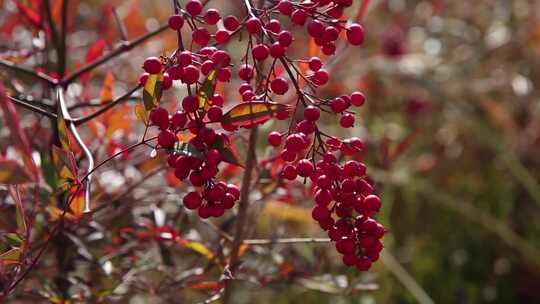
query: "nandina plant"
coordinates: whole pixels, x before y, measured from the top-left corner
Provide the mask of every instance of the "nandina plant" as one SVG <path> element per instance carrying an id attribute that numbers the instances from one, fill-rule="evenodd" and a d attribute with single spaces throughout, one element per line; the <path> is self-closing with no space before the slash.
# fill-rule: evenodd
<path id="1" fill-rule="evenodd" d="M 206 219 L 232 213 L 235 226 L 228 238 L 224 275 L 219 281 L 216 295 L 229 302 L 232 289 L 230 283 L 236 276 L 243 244 L 249 244 L 244 232 L 249 224 L 250 191 L 262 168 L 272 166 L 273 177 L 282 186 L 299 183 L 309 187 L 313 204 L 311 215 L 328 237 L 342 257 L 342 263 L 365 272 L 379 259 L 385 228 L 373 218 L 382 206 L 359 155 L 366 147 L 359 137 L 340 137 L 335 129 L 325 127 L 333 120 L 346 130 L 357 124 L 354 110 L 367 102 L 364 93 L 356 91 L 336 96 L 319 93 L 330 81 L 346 49 L 356 48 L 364 42 L 364 28 L 346 17 L 347 8 L 360 6 L 356 21 L 364 14 L 369 1 L 336 0 L 290 1 L 242 1 L 243 12 L 237 15 L 224 15 L 208 1 L 189 0 L 184 2 L 172 1 L 173 12 L 164 26 L 135 40 L 123 43 L 117 49 L 93 59 L 75 71 L 67 73 L 66 23 L 60 30 L 27 7 L 21 9 L 37 28 L 45 32 L 56 50 L 58 68 L 54 74 L 46 70 L 31 70 L 3 60 L 2 65 L 6 70 L 23 73 L 41 82 L 51 91 L 56 108 L 34 105 L 28 97 L 7 95 L 1 88 L 5 114 L 10 113 L 9 101 L 50 118 L 54 129 L 51 157 L 61 184 L 54 193 L 61 203 L 52 212 L 54 225 L 42 245 L 29 246 L 32 223 L 29 211 L 25 210 L 18 187 L 10 188 L 18 216 L 17 227 L 10 236 L 14 240 L 2 254 L 2 270 L 7 276 L 2 282 L 5 297 L 9 296 L 37 265 L 52 239 L 61 234 L 66 220 L 79 225 L 93 215 L 92 190 L 92 174 L 116 158 L 138 149 L 152 147 L 150 158 L 164 159 L 165 164 L 182 186 L 181 204 L 188 210 L 187 216 Z M 176 32 L 177 47 L 167 54 L 156 54 L 143 60 L 139 84 L 123 96 L 112 101 L 98 110 L 79 118 L 73 118 L 66 104 L 66 90 L 77 81 L 83 85 L 91 70 L 166 30 Z M 93 155 L 78 129 L 112 109 L 138 91 L 143 91 L 135 110 L 139 123 L 144 126 L 143 139 L 127 148 L 117 144 L 108 157 L 95 165 Z M 39 183 L 40 175 L 30 147 L 22 140 L 25 168 L 10 160 L 3 160 L 2 167 L 20 170 L 26 178 L 3 177 L 2 183 L 10 184 Z M 169 225 L 161 225 L 153 230 L 160 240 L 180 240 L 179 232 Z M 261 159 L 256 150 L 257 139 L 262 136 L 273 152 Z M 87 169 L 81 176 L 74 150 L 74 142 L 86 159 Z M 243 177 L 235 184 L 223 177 L 226 170 Z M 240 156 L 235 146 L 245 138 L 245 157 Z M 264 135 L 258 128 L 272 123 L 272 130 Z M 308 49 L 294 42 L 311 41 Z M 298 239 L 309 243 L 315 239 Z M 176 93 L 168 100 L 171 90 Z"/>

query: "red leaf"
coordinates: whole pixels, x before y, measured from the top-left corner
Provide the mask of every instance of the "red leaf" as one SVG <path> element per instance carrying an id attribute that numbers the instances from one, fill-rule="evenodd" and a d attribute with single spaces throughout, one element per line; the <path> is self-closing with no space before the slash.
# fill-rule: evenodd
<path id="1" fill-rule="evenodd" d="M 87 63 L 92 61 L 103 55 L 104 50 L 106 45 L 106 43 L 104 39 L 98 39 L 89 49 L 86 56 L 86 61 Z"/>
<path id="2" fill-rule="evenodd" d="M 6 92 L 2 84 L 0 82 L 0 107 L 4 114 L 4 119 L 6 124 L 9 129 L 11 138 L 15 146 L 22 151 L 23 159 L 25 164 L 31 173 L 36 174 L 38 170 L 32 158 L 32 154 L 29 142 L 27 137 L 25 133 L 22 129 L 20 125 L 20 118 L 14 104 L 7 98 Z"/>
<path id="3" fill-rule="evenodd" d="M 39 13 L 32 9 L 26 6 L 19 1 L 16 1 L 16 5 L 20 13 L 23 16 L 33 25 L 38 28 L 41 28 L 42 21 L 42 17 Z"/>

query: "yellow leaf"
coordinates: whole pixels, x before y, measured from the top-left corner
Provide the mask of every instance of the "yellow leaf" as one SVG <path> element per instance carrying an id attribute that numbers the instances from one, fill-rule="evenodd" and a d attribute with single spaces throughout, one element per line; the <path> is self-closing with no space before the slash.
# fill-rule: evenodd
<path id="1" fill-rule="evenodd" d="M 148 123 L 148 118 L 147 114 L 144 110 L 143 106 L 139 104 L 138 103 L 135 107 L 135 114 L 138 120 L 142 122 L 143 124 L 147 125 Z"/>
<path id="2" fill-rule="evenodd" d="M 143 92 L 143 100 L 145 107 L 146 111 L 150 111 L 159 105 L 162 93 L 161 83 L 162 85 L 163 74 L 153 74 L 148 76 L 145 85 Z"/>
<path id="3" fill-rule="evenodd" d="M 177 243 L 198 253 L 204 256 L 210 260 L 214 258 L 214 253 L 204 245 L 201 243 L 194 241 L 179 239 Z"/>

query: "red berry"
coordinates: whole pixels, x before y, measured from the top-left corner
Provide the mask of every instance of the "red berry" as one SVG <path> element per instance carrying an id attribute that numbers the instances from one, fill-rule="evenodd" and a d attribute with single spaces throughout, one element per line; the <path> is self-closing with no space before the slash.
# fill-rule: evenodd
<path id="1" fill-rule="evenodd" d="M 256 17 L 252 17 L 246 21 L 246 31 L 251 34 L 259 34 L 262 28 L 262 24 L 260 19 Z"/>
<path id="2" fill-rule="evenodd" d="M 356 265 L 357 269 L 361 271 L 366 271 L 370 269 L 372 262 L 366 257 L 361 257 L 357 259 Z"/>
<path id="3" fill-rule="evenodd" d="M 279 42 L 275 42 L 270 48 L 270 55 L 274 58 L 278 58 L 283 57 L 285 53 L 285 49 Z"/>
<path id="4" fill-rule="evenodd" d="M 183 199 L 184 206 L 189 209 L 196 209 L 200 207 L 202 203 L 202 199 L 200 195 L 196 192 L 189 192 Z"/>
<path id="5" fill-rule="evenodd" d="M 145 72 L 146 73 L 142 73 L 139 78 L 139 83 L 141 86 L 145 86 L 147 80 L 150 74 Z"/>
<path id="6" fill-rule="evenodd" d="M 143 64 L 143 68 L 147 73 L 152 74 L 156 74 L 160 73 L 162 69 L 162 65 L 161 60 L 157 57 L 147 57 Z"/>
<path id="7" fill-rule="evenodd" d="M 221 108 L 217 106 L 211 106 L 207 114 L 210 121 L 215 122 L 220 121 L 222 117 L 223 113 Z"/>
<path id="8" fill-rule="evenodd" d="M 243 80 L 248 81 L 252 79 L 254 75 L 253 67 L 251 65 L 247 64 L 243 64 L 239 70 L 238 73 L 239 77 Z"/>
<path id="9" fill-rule="evenodd" d="M 228 68 L 222 68 L 224 69 L 220 69 L 217 76 L 218 81 L 223 82 L 229 82 L 232 74 L 230 69 Z"/>
<path id="10" fill-rule="evenodd" d="M 340 125 L 345 128 L 349 128 L 354 126 L 354 123 L 355 119 L 353 114 L 347 113 L 348 114 L 344 114 L 340 119 Z"/>
<path id="11" fill-rule="evenodd" d="M 303 177 L 309 177 L 314 171 L 314 167 L 311 161 L 310 161 L 306 159 L 303 159 L 299 161 L 296 168 L 299 175 Z"/>
<path id="12" fill-rule="evenodd" d="M 171 29 L 176 31 L 180 30 L 183 26 L 184 22 L 184 20 L 183 16 L 179 15 L 171 15 L 168 21 L 168 25 Z"/>
<path id="13" fill-rule="evenodd" d="M 325 206 L 319 205 L 317 205 L 313 208 L 312 213 L 312 218 L 318 221 L 320 221 L 330 217 L 330 212 Z"/>
<path id="14" fill-rule="evenodd" d="M 338 98 L 340 97 L 333 99 L 330 104 L 330 107 L 334 113 L 340 113 L 344 111 L 348 108 L 348 105 L 346 101 L 342 98 Z"/>
<path id="15" fill-rule="evenodd" d="M 381 201 L 379 197 L 375 195 L 369 195 L 364 198 L 364 204 L 368 210 L 373 211 L 377 211 L 380 209 L 381 205 Z"/>
<path id="16" fill-rule="evenodd" d="M 171 123 L 175 129 L 182 128 L 184 127 L 187 121 L 187 116 L 185 112 L 183 112 L 179 111 L 172 115 L 171 119 Z"/>
<path id="17" fill-rule="evenodd" d="M 289 149 L 283 149 L 280 155 L 283 160 L 289 162 L 291 162 L 295 160 L 296 159 L 296 155 L 295 151 L 293 151 Z"/>
<path id="18" fill-rule="evenodd" d="M 315 72 L 322 68 L 322 62 L 320 58 L 316 57 L 311 57 L 308 63 L 310 70 L 311 70 Z"/>
<path id="19" fill-rule="evenodd" d="M 167 72 L 169 76 L 172 80 L 179 80 L 182 78 L 183 68 L 178 65 L 174 65 L 167 70 Z"/>
<path id="20" fill-rule="evenodd" d="M 207 24 L 214 25 L 221 19 L 221 16 L 218 10 L 214 9 L 208 9 L 203 18 Z"/>
<path id="21" fill-rule="evenodd" d="M 281 143 L 281 136 L 279 132 L 274 131 L 270 133 L 269 132 L 268 139 L 268 143 L 273 146 L 279 146 Z"/>
<path id="22" fill-rule="evenodd" d="M 292 22 L 297 25 L 304 25 L 306 21 L 308 16 L 306 12 L 303 10 L 299 9 L 292 11 L 291 18 Z"/>
<path id="23" fill-rule="evenodd" d="M 322 48 L 323 55 L 324 54 L 328 56 L 334 55 L 336 50 L 336 47 L 334 43 L 326 43 Z"/>
<path id="24" fill-rule="evenodd" d="M 167 129 L 169 122 L 168 114 L 169 116 L 169 114 L 167 110 L 161 107 L 158 107 L 153 109 L 150 113 L 149 118 L 152 123 L 162 129 Z"/>
<path id="25" fill-rule="evenodd" d="M 365 102 L 365 97 L 363 93 L 356 91 L 352 93 L 350 97 L 352 105 L 359 107 L 363 105 Z"/>
<path id="26" fill-rule="evenodd" d="M 329 189 L 331 186 L 331 181 L 329 177 L 323 174 L 317 178 L 317 182 L 316 183 L 319 188 L 324 189 Z"/>
<path id="27" fill-rule="evenodd" d="M 203 6 L 200 1 L 196 0 L 191 0 L 185 5 L 186 10 L 190 15 L 195 16 L 199 15 L 202 12 Z"/>
<path id="28" fill-rule="evenodd" d="M 347 33 L 346 33 L 348 41 L 353 45 L 359 45 L 363 43 L 364 39 L 364 30 L 362 26 L 358 24 L 351 24 L 347 29 Z"/>
<path id="29" fill-rule="evenodd" d="M 273 32 L 274 33 L 279 33 L 281 30 L 281 24 L 279 20 L 275 19 L 272 19 L 265 24 L 265 28 L 269 31 Z"/>
<path id="30" fill-rule="evenodd" d="M 327 83 L 329 79 L 329 74 L 326 70 L 322 69 L 320 69 L 314 73 L 312 79 L 315 84 L 319 86 L 321 86 Z"/>
<path id="31" fill-rule="evenodd" d="M 199 28 L 192 32 L 192 38 L 195 43 L 199 45 L 203 46 L 207 45 L 211 37 L 207 29 L 205 28 Z"/>
<path id="32" fill-rule="evenodd" d="M 294 166 L 290 165 L 288 165 L 283 168 L 282 174 L 284 177 L 285 178 L 289 180 L 293 180 L 296 179 L 297 175 L 297 172 Z"/>
<path id="33" fill-rule="evenodd" d="M 332 195 L 330 191 L 328 190 L 322 189 L 317 191 L 314 197 L 317 204 L 325 205 L 325 206 L 329 204 L 332 200 Z"/>
<path id="34" fill-rule="evenodd" d="M 163 73 L 163 77 L 161 87 L 162 85 L 162 90 L 167 90 L 171 88 L 173 83 L 173 79 L 170 77 L 168 73 Z"/>
<path id="35" fill-rule="evenodd" d="M 350 238 L 341 238 L 343 239 L 337 241 L 336 244 L 336 248 L 339 253 L 344 254 L 354 254 L 356 250 L 356 244 L 354 240 Z"/>
<path id="36" fill-rule="evenodd" d="M 182 106 L 185 111 L 188 112 L 194 112 L 198 109 L 198 105 L 199 106 L 197 97 L 193 96 L 186 96 L 183 100 L 182 102 Z"/>
<path id="37" fill-rule="evenodd" d="M 227 192 L 233 195 L 236 201 L 237 200 L 240 198 L 240 190 L 237 185 L 231 184 L 227 184 Z"/>
<path id="38" fill-rule="evenodd" d="M 163 147 L 166 148 L 170 148 L 174 147 L 174 145 L 177 139 L 175 135 L 171 132 L 167 130 L 163 130 L 159 133 L 158 138 L 158 144 Z"/>
<path id="39" fill-rule="evenodd" d="M 215 39 L 218 44 L 224 44 L 228 42 L 230 37 L 229 31 L 221 29 L 215 33 Z"/>
<path id="40" fill-rule="evenodd" d="M 344 255 L 343 258 L 343 263 L 347 266 L 352 266 L 356 265 L 357 261 L 357 257 L 354 255 Z"/>
<path id="41" fill-rule="evenodd" d="M 269 55 L 269 47 L 263 44 L 259 44 L 252 48 L 252 56 L 253 56 L 255 60 L 261 61 L 266 59 Z"/>
<path id="42" fill-rule="evenodd" d="M 293 10 L 293 6 L 290 1 L 286 0 L 281 0 L 277 6 L 278 11 L 282 14 L 285 15 L 290 16 Z"/>
<path id="43" fill-rule="evenodd" d="M 281 31 L 278 36 L 278 41 L 281 46 L 286 47 L 290 46 L 293 40 L 293 38 L 292 34 L 288 31 Z"/>
<path id="44" fill-rule="evenodd" d="M 198 81 L 199 77 L 199 69 L 196 67 L 192 65 L 187 65 L 183 70 L 183 77 L 182 79 L 184 83 L 189 84 L 193 84 Z"/>
<path id="45" fill-rule="evenodd" d="M 289 88 L 287 80 L 286 80 L 283 78 L 280 77 L 273 79 L 270 85 L 270 86 L 273 92 L 279 95 L 283 95 L 287 92 Z"/>
<path id="46" fill-rule="evenodd" d="M 223 19 L 223 21 L 224 27 L 229 31 L 235 31 L 240 25 L 240 23 L 238 19 L 234 16 L 228 16 Z"/>
<path id="47" fill-rule="evenodd" d="M 320 37 L 322 36 L 324 31 L 324 27 L 323 23 L 315 19 L 315 20 L 310 21 L 307 27 L 308 34 L 313 37 Z"/>
<path id="48" fill-rule="evenodd" d="M 285 147 L 290 150 L 294 152 L 297 152 L 301 150 L 304 146 L 304 139 L 298 134 L 302 133 L 298 133 L 296 134 L 292 134 L 288 136 L 285 142 Z"/>
<path id="49" fill-rule="evenodd" d="M 311 106 L 309 106 L 304 109 L 304 118 L 309 121 L 316 121 L 319 119 L 320 115 L 320 111 L 317 107 Z"/>

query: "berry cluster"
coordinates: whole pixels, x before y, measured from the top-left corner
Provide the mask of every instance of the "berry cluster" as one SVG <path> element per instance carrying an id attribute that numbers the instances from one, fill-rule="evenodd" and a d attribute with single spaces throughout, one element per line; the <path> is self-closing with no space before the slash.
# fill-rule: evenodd
<path id="1" fill-rule="evenodd" d="M 198 213 L 203 219 L 211 216 L 218 217 L 224 214 L 225 210 L 232 208 L 240 195 L 239 188 L 235 185 L 225 183 L 221 181 L 216 183 L 214 179 L 218 172 L 218 166 L 222 160 L 220 152 L 213 147 L 218 138 L 228 141 L 228 135 L 221 133 L 217 133 L 212 129 L 199 124 L 200 121 L 182 111 L 169 115 L 168 111 L 160 106 L 151 111 L 149 116 L 150 122 L 160 129 L 157 140 L 159 146 L 170 151 L 167 161 L 169 166 L 174 169 L 175 176 L 180 180 L 188 179 L 192 185 L 203 189 L 200 194 L 194 191 L 185 196 L 183 201 L 186 208 L 191 209 L 198 209 Z M 187 123 L 187 128 L 194 136 L 188 141 L 192 151 L 174 148 L 179 145 L 177 133 L 184 130 Z"/>
<path id="2" fill-rule="evenodd" d="M 273 118 L 290 121 L 289 128 L 283 132 L 274 131 L 268 134 L 268 143 L 275 147 L 282 147 L 279 156 L 285 163 L 281 173 L 284 179 L 291 181 L 301 177 L 305 183 L 309 179 L 314 187 L 316 205 L 312 213 L 313 217 L 335 242 L 337 250 L 342 254 L 344 263 L 363 271 L 369 269 L 372 262 L 376 261 L 383 246 L 380 240 L 385 232 L 384 227 L 372 218 L 382 205 L 366 175 L 366 166 L 359 161 L 342 159 L 351 158 L 364 149 L 364 142 L 356 137 L 340 139 L 322 131 L 319 121 L 322 114 L 336 116 L 342 128 L 352 128 L 355 124 L 355 116 L 351 108 L 363 106 L 365 98 L 361 91 L 332 98 L 322 98 L 316 94 L 317 89 L 329 82 L 331 69 L 325 66 L 322 56 L 334 56 L 340 39 L 351 45 L 361 45 L 364 40 L 364 29 L 357 23 L 347 23 L 343 16 L 345 9 L 353 4 L 353 0 L 266 1 L 267 5 L 260 8 L 252 8 L 250 1 L 245 1 L 247 16 L 242 22 L 235 16 L 222 16 L 217 9 L 205 9 L 199 0 L 189 0 L 183 8 L 176 7 L 177 13 L 169 18 L 169 27 L 178 33 L 179 47 L 171 56 L 148 57 L 143 64 L 145 72 L 139 79 L 144 86 L 149 76 L 159 74 L 161 81 L 160 90 L 172 88 L 173 81 L 179 81 L 187 86 L 188 95 L 181 102 L 181 110 L 171 115 L 159 106 L 150 112 L 150 122 L 159 128 L 158 145 L 170 152 L 168 161 L 178 179 L 187 180 L 200 190 L 189 192 L 182 201 L 187 209 L 197 209 L 202 218 L 223 215 L 224 211 L 233 207 L 240 194 L 238 186 L 215 180 L 219 163 L 226 160 L 215 142 L 229 142 L 229 132 L 236 132 L 240 126 L 248 128 Z M 223 112 L 225 98 L 212 90 L 216 82 L 230 82 L 234 70 L 241 82 L 237 89 L 243 104 L 252 111 L 252 104 L 269 105 L 256 113 L 248 113 L 234 121 Z M 292 32 L 283 28 L 282 22 L 288 19 L 293 25 L 305 27 L 307 34 L 320 49 L 322 55 L 304 59 L 290 59 L 286 53 L 295 39 Z M 233 66 L 230 54 L 223 48 L 233 35 L 242 32 L 247 34 L 245 55 Z M 191 29 L 191 45 L 185 49 L 181 30 L 187 26 Z M 190 132 L 192 137 L 187 144 L 178 142 L 178 132 Z M 274 112 L 270 106 L 277 104 L 293 108 Z"/>

